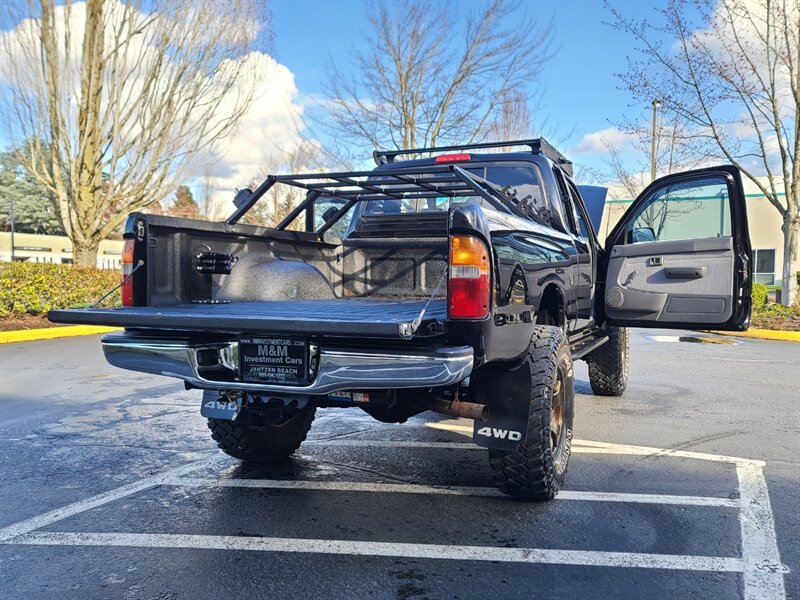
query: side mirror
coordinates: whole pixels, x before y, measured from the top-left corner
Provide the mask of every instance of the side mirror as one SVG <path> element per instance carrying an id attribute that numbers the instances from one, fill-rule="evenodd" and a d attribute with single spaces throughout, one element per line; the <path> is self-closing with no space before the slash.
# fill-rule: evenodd
<path id="1" fill-rule="evenodd" d="M 331 206 L 322 213 L 322 218 L 325 223 L 329 222 L 336 214 L 338 212 L 340 207 Z"/>
<path id="2" fill-rule="evenodd" d="M 233 199 L 233 203 L 237 208 L 241 207 L 244 202 L 252 195 L 253 191 L 248 188 L 243 188 L 238 191 Z"/>
<path id="3" fill-rule="evenodd" d="M 652 242 L 656 241 L 655 231 L 650 227 L 642 227 L 640 228 L 634 228 L 629 231 L 628 236 L 628 242 L 631 243 Z"/>

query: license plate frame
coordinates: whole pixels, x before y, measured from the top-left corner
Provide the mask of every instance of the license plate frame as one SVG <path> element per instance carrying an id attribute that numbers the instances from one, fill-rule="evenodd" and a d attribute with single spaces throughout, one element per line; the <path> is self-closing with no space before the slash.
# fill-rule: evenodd
<path id="1" fill-rule="evenodd" d="M 281 336 L 266 336 L 244 336 L 239 339 L 238 357 L 239 361 L 239 380 L 245 383 L 289 385 L 300 385 L 307 384 L 309 377 L 309 345 L 308 340 Z"/>

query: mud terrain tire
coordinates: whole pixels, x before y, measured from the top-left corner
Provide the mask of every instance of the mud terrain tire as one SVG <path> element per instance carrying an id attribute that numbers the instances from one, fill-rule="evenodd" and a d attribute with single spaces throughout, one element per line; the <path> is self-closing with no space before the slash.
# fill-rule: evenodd
<path id="1" fill-rule="evenodd" d="M 529 372 L 530 400 L 526 441 L 514 450 L 490 450 L 489 455 L 495 483 L 503 493 L 526 499 L 541 501 L 553 499 L 563 484 L 571 451 L 574 404 L 573 366 L 568 341 L 562 330 L 553 326 L 536 326 L 528 352 L 522 364 L 514 368 L 525 369 Z"/>

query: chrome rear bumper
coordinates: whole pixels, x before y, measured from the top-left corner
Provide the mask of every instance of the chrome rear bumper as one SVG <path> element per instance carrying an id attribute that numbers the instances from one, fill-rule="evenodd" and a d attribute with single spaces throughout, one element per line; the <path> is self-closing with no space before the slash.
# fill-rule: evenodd
<path id="1" fill-rule="evenodd" d="M 217 373 L 223 370 L 233 379 L 238 373 L 238 342 L 225 342 L 194 344 L 187 341 L 134 337 L 116 334 L 103 337 L 102 343 L 107 362 L 124 369 L 179 378 L 196 387 L 206 389 L 305 394 L 324 394 L 344 390 L 422 388 L 444 386 L 459 382 L 471 374 L 473 363 L 473 350 L 470 346 L 436 348 L 428 351 L 400 352 L 368 352 L 319 349 L 319 365 L 313 382 L 306 386 L 250 383 L 238 381 L 215 380 L 208 374 L 211 369 Z M 198 361 L 199 351 L 204 351 L 204 360 L 215 352 L 218 363 L 210 368 Z"/>

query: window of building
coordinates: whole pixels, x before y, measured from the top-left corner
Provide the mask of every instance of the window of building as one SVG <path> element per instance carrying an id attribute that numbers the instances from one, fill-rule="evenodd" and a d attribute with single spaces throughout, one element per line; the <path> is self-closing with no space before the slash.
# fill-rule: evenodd
<path id="1" fill-rule="evenodd" d="M 768 285 L 775 285 L 775 249 L 759 249 L 753 251 L 754 271 L 754 282 Z"/>

